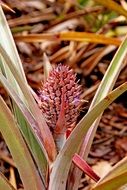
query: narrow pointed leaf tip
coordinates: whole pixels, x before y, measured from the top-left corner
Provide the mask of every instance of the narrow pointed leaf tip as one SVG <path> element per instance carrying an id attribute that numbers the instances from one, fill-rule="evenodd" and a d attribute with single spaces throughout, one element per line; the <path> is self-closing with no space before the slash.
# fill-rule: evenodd
<path id="1" fill-rule="evenodd" d="M 81 158 L 78 154 L 75 154 L 73 158 L 73 163 L 79 168 L 92 179 L 96 182 L 98 182 L 100 178 L 92 169 L 87 163 L 86 161 Z"/>
<path id="2" fill-rule="evenodd" d="M 78 108 L 80 104 L 81 87 L 76 81 L 76 77 L 72 70 L 67 66 L 66 66 L 59 64 L 56 68 L 51 71 L 47 80 L 43 87 L 40 91 L 41 105 L 41 109 L 47 121 L 48 125 L 53 133 L 61 134 L 66 132 L 67 128 L 72 127 L 74 127 L 77 119 L 78 113 Z"/>

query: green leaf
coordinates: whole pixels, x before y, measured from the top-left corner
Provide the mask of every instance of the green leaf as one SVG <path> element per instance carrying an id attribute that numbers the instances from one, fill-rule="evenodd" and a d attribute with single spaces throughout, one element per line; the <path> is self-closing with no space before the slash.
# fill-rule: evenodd
<path id="1" fill-rule="evenodd" d="M 32 95 L 27 84 L 23 81 L 18 71 L 15 67 L 13 63 L 8 55 L 1 45 L 0 46 L 0 52 L 9 68 L 16 80 L 21 89 L 26 100 L 27 101 L 30 108 L 30 110 L 38 123 L 39 129 L 41 134 L 40 135 L 42 136 L 45 149 L 46 149 L 50 160 L 52 161 L 54 160 L 56 156 L 56 152 L 55 145 L 52 135 L 49 128 L 48 127 L 45 120 L 43 116 Z"/>
<path id="2" fill-rule="evenodd" d="M 44 189 L 42 182 L 37 170 L 33 161 L 30 153 L 26 145 L 18 128 L 16 124 L 16 122 L 9 109 L 4 101 L 0 95 L 0 131 L 2 134 L 14 160 L 18 168 L 19 173 L 20 175 L 25 189 L 36 190 L 40 189 L 38 190 Z"/>
<path id="3" fill-rule="evenodd" d="M 28 123 L 27 123 L 17 107 L 17 106 L 12 100 L 12 105 L 14 114 L 18 122 L 24 136 L 32 153 L 39 170 L 44 183 L 46 186 L 47 169 L 48 165 L 46 159 L 45 151 L 41 151 L 43 150 L 39 144 L 38 143 L 33 133 L 30 131 Z M 0 8 L 0 35 L 1 39 L 0 42 L 0 46 L 4 48 L 9 56 L 10 60 L 12 61 L 11 64 L 15 64 L 14 65 L 17 69 L 19 73 L 21 79 L 27 86 L 27 83 L 24 71 L 23 72 L 23 67 L 18 54 L 17 51 L 14 41 L 7 22 L 1 7 Z M 31 109 L 34 113 L 34 109 L 37 114 L 38 114 L 36 109 L 35 109 L 37 106 L 34 101 L 32 96 L 30 95 L 27 96 L 30 101 L 28 103 L 27 100 L 24 96 L 12 73 L 10 71 L 4 60 L 0 54 L 0 65 L 2 68 L 2 72 L 6 75 L 9 82 L 13 87 L 15 91 L 26 105 L 27 105 L 29 110 Z M 30 105 L 34 102 L 35 107 L 34 105 L 32 109 Z M 49 143 L 51 142 L 49 138 Z M 24 92 L 27 93 L 27 92 L 28 91 Z M 32 98 L 32 102 L 31 100 Z"/>
<path id="4" fill-rule="evenodd" d="M 127 90 L 127 83 L 125 83 L 116 89 L 102 100 L 89 112 L 86 115 L 79 123 L 73 131 L 71 135 L 70 135 L 63 148 L 58 155 L 55 162 L 53 166 L 53 169 L 50 177 L 49 190 L 57 190 L 55 189 L 65 190 L 66 185 L 67 181 L 68 174 L 71 164 L 72 158 L 77 151 L 78 153 L 79 148 L 86 133 L 91 125 L 100 114 L 120 95 Z"/>
<path id="5" fill-rule="evenodd" d="M 9 84 L 9 83 L 5 77 L 0 73 L 0 80 L 3 85 L 8 93 L 15 103 L 19 109 L 22 113 L 24 118 L 25 118 L 28 124 L 28 128 L 30 128 L 30 131 L 31 129 L 34 135 L 34 136 L 31 138 L 35 138 L 34 137 L 35 136 L 37 140 L 38 140 L 39 146 L 37 143 L 37 146 L 35 141 L 36 150 L 37 149 L 38 151 L 40 147 L 42 151 L 43 149 L 43 152 L 42 153 L 44 153 L 43 157 L 41 158 L 41 162 L 38 160 L 40 168 L 39 169 L 42 174 L 43 174 L 42 176 L 44 177 L 43 181 L 45 181 L 46 177 L 47 169 L 48 165 L 47 164 L 48 158 L 45 148 L 43 147 L 43 143 L 42 143 L 43 141 L 40 136 L 40 132 L 38 127 L 38 123 L 37 122 L 33 116 L 29 111 L 25 104 L 23 102 L 13 89 L 11 84 Z M 36 155 L 36 151 L 33 150 L 34 152 L 34 159 L 35 157 L 37 161 L 37 156 L 38 156 L 39 160 L 42 155 L 42 154 L 39 155 L 35 156 Z M 28 141 L 27 138 L 26 141 L 27 141 Z M 28 142 L 26 143 L 28 143 L 29 146 L 29 144 Z M 39 150 L 38 153 L 40 152 Z"/>
<path id="6" fill-rule="evenodd" d="M 0 189 L 4 190 L 2 189 L 9 190 L 15 190 L 15 189 L 9 182 L 1 172 L 0 173 Z"/>
<path id="7" fill-rule="evenodd" d="M 87 4 L 89 1 L 90 0 L 78 0 L 78 3 L 83 6 Z"/>
<path id="8" fill-rule="evenodd" d="M 5 17 L 1 8 L 0 9 L 0 34 L 1 38 L 0 43 L 0 52 L 4 58 L 2 61 L 5 68 L 5 72 L 8 79 L 11 84 L 13 84 L 15 90 L 20 96 L 22 100 L 28 107 L 37 121 L 43 138 L 44 146 L 46 149 L 48 153 L 49 158 L 52 162 L 55 158 L 56 154 L 55 144 L 53 138 L 44 118 L 28 88 L 25 76 L 20 59 L 19 58 L 14 42 L 9 28 Z M 27 125 L 18 111 L 15 105 L 13 105 L 14 109 L 14 112 L 23 131 L 27 134 L 27 138 L 29 141 L 30 147 L 31 145 L 33 150 L 34 148 L 34 152 L 36 151 L 36 154 L 40 154 L 42 153 L 35 150 L 37 146 L 33 146 L 35 145 L 35 141 L 32 137 L 32 134 L 27 129 Z"/>
<path id="9" fill-rule="evenodd" d="M 114 85 L 122 68 L 124 58 L 125 58 L 127 51 L 127 37 L 126 37 L 122 44 L 121 44 L 109 66 L 105 74 L 101 83 L 98 88 L 90 106 L 89 111 L 90 111 L 95 104 L 96 104 L 110 92 Z M 86 160 L 90 150 L 91 144 L 92 146 L 93 139 L 95 135 L 101 116 L 92 124 L 92 125 L 88 131 L 81 147 L 80 154 L 81 157 L 85 160 Z M 79 169 L 75 168 L 72 168 L 69 181 L 70 181 L 68 188 L 72 189 L 70 190 L 76 189 L 79 185 L 80 180 L 82 173 Z M 71 177 L 73 177 L 73 183 L 71 183 Z"/>
<path id="10" fill-rule="evenodd" d="M 105 176 L 101 179 L 100 180 L 93 189 L 94 190 L 108 190 L 117 189 L 127 183 L 127 157 L 124 158 L 115 165 L 106 175 L 107 176 Z"/>

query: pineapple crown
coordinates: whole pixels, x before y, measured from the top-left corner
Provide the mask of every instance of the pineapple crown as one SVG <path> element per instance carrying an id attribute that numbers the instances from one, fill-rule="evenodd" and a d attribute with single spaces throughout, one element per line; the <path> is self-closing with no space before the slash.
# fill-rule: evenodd
<path id="1" fill-rule="evenodd" d="M 67 129 L 67 128 L 74 127 L 78 116 L 79 111 L 78 111 L 80 104 L 81 87 L 76 80 L 76 75 L 74 74 L 72 69 L 69 69 L 69 67 L 64 65 L 59 64 L 56 68 L 51 71 L 47 80 L 44 84 L 42 89 L 40 90 L 41 108 L 42 112 L 44 115 L 46 119 L 48 125 L 53 133 L 65 133 Z"/>

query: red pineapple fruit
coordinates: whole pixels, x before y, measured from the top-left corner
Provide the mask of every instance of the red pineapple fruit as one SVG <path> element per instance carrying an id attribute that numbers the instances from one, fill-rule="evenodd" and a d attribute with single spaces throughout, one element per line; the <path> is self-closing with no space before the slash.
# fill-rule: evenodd
<path id="1" fill-rule="evenodd" d="M 59 152 L 59 150 L 63 144 L 64 139 L 67 129 L 75 127 L 75 124 L 79 113 L 80 99 L 81 91 L 81 87 L 76 81 L 76 77 L 71 68 L 70 70 L 68 66 L 66 66 L 59 64 L 56 68 L 51 71 L 47 80 L 44 84 L 42 89 L 40 90 L 41 108 L 42 112 L 44 115 L 46 119 L 47 123 L 51 130 Z"/>

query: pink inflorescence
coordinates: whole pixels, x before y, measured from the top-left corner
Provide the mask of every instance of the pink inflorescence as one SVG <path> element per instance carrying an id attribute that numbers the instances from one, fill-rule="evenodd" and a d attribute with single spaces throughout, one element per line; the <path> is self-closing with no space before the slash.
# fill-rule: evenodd
<path id="1" fill-rule="evenodd" d="M 66 128 L 74 127 L 79 111 L 78 111 L 80 103 L 81 87 L 76 81 L 76 77 L 72 70 L 70 70 L 68 66 L 66 66 L 59 64 L 56 68 L 51 71 L 48 78 L 46 82 L 43 86 L 42 90 L 40 90 L 41 106 L 42 111 L 45 116 L 48 125 L 51 129 L 51 130 L 55 129 L 57 121 L 58 121 L 61 109 L 61 105 L 63 100 L 64 100 L 64 109 L 65 115 L 64 113 L 65 124 Z"/>

